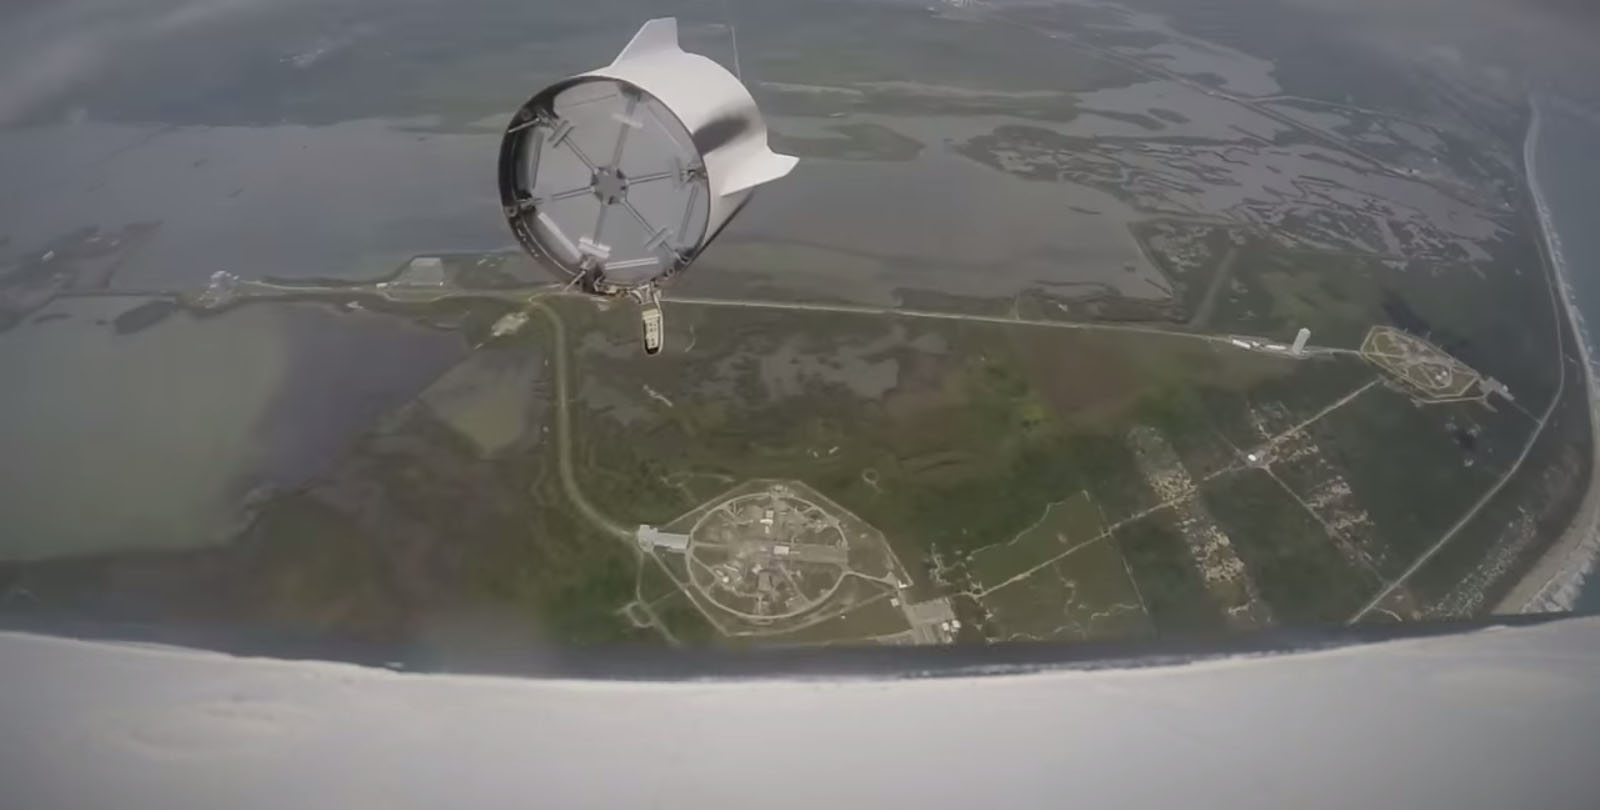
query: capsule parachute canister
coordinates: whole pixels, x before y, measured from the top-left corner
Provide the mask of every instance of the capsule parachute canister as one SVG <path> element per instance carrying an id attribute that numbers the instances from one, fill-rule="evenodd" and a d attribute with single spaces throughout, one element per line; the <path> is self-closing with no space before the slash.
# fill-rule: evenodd
<path id="1" fill-rule="evenodd" d="M 788 174 L 798 159 L 770 151 L 764 122 L 748 89 L 731 73 L 710 59 L 680 49 L 675 18 L 660 18 L 646 22 L 610 65 L 561 80 L 537 93 L 517 111 L 502 140 L 498 179 L 504 212 L 520 244 L 536 258 L 589 293 L 608 296 L 630 295 L 656 311 L 656 350 L 661 345 L 656 285 L 686 268 L 745 204 L 755 187 Z"/>

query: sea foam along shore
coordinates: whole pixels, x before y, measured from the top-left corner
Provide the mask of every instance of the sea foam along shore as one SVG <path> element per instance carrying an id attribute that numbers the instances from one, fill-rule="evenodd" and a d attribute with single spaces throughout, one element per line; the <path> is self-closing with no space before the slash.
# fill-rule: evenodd
<path id="1" fill-rule="evenodd" d="M 1597 393 L 1589 330 L 1578 306 L 1567 262 L 1538 175 L 1536 162 L 1537 144 L 1543 120 L 1539 100 L 1532 99 L 1533 116 L 1523 146 L 1524 166 L 1530 191 L 1534 201 L 1546 249 L 1580 356 L 1591 423 L 1590 442 L 1593 460 L 1588 487 L 1569 527 L 1496 607 L 1495 613 L 1527 613 L 1570 610 L 1600 557 L 1600 398 Z"/>

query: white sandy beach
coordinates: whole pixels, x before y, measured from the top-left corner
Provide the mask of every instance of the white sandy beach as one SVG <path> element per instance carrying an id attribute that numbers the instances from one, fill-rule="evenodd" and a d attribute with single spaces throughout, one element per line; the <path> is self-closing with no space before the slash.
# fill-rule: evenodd
<path id="1" fill-rule="evenodd" d="M 1495 613 L 1528 613 L 1568 610 L 1575 604 L 1585 579 L 1593 570 L 1600 555 L 1600 398 L 1596 394 L 1596 373 L 1593 363 L 1589 330 L 1579 309 L 1568 266 L 1538 175 L 1536 160 L 1538 138 L 1542 121 L 1539 103 L 1533 102 L 1533 118 L 1524 142 L 1524 167 L 1537 211 L 1543 236 L 1569 322 L 1573 327 L 1584 373 L 1584 384 L 1590 406 L 1592 464 L 1589 485 L 1569 527 L 1496 607 Z"/>

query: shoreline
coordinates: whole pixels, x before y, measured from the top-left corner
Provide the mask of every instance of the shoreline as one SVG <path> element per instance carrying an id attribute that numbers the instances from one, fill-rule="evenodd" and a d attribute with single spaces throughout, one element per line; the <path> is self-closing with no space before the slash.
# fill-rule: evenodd
<path id="1" fill-rule="evenodd" d="M 1586 580 L 1600 560 L 1600 403 L 1586 322 L 1578 308 L 1562 246 L 1539 181 L 1535 164 L 1536 142 L 1542 122 L 1538 101 L 1532 101 L 1533 119 L 1524 140 L 1524 169 L 1539 221 L 1541 235 L 1578 353 L 1589 407 L 1591 438 L 1591 471 L 1588 486 L 1569 526 L 1493 609 L 1495 614 L 1567 611 L 1573 608 Z"/>

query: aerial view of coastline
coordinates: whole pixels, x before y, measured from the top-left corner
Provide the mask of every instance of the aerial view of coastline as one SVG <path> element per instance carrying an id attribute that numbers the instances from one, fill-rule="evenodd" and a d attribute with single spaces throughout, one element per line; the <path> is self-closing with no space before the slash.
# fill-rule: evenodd
<path id="1" fill-rule="evenodd" d="M 1585 199 L 1600 181 L 1600 163 L 1589 157 L 1587 147 L 1598 132 L 1595 118 L 1572 110 L 1570 103 L 1553 105 L 1547 100 L 1534 102 L 1534 119 L 1526 139 L 1525 167 L 1545 235 L 1548 253 L 1559 277 L 1564 304 L 1579 339 L 1585 381 L 1591 402 L 1600 410 L 1600 396 L 1596 395 L 1592 337 L 1584 312 L 1593 310 L 1597 303 L 1590 285 L 1579 286 L 1562 237 L 1563 229 L 1576 238 L 1578 267 L 1595 267 L 1597 244 L 1587 235 L 1592 229 L 1583 216 L 1591 208 Z M 1569 529 L 1500 604 L 1499 612 L 1555 611 L 1600 608 L 1600 589 L 1591 577 L 1600 556 L 1600 495 L 1593 481 Z M 1556 150 L 1561 157 L 1559 172 L 1542 173 L 1535 157 L 1539 148 Z M 1553 107 L 1560 131 L 1551 144 L 1541 147 L 1546 108 Z M 1563 194 L 1562 219 L 1555 217 L 1543 186 L 1554 181 Z"/>
<path id="2" fill-rule="evenodd" d="M 904 645 L 1150 640 L 1585 609 L 1600 603 L 1600 407 L 1589 323 L 1600 309 L 1595 106 L 1570 88 L 1462 57 L 1374 43 L 1355 22 L 1275 0 L 1230 3 L 750 2 L 568 6 L 548 1 L 267 3 L 152 0 L 134 25 L 87 2 L 0 12 L 2 57 L 60 68 L 0 87 L 0 442 L 0 625 L 263 632 L 470 656 L 483 648 L 627 642 L 681 646 Z M 493 181 L 503 133 L 531 91 L 610 60 L 645 19 L 673 14 L 681 45 L 736 72 L 764 113 L 771 149 L 800 158 L 792 173 L 763 186 L 659 299 L 665 343 L 646 355 L 634 303 L 592 297 L 520 249 Z"/>

